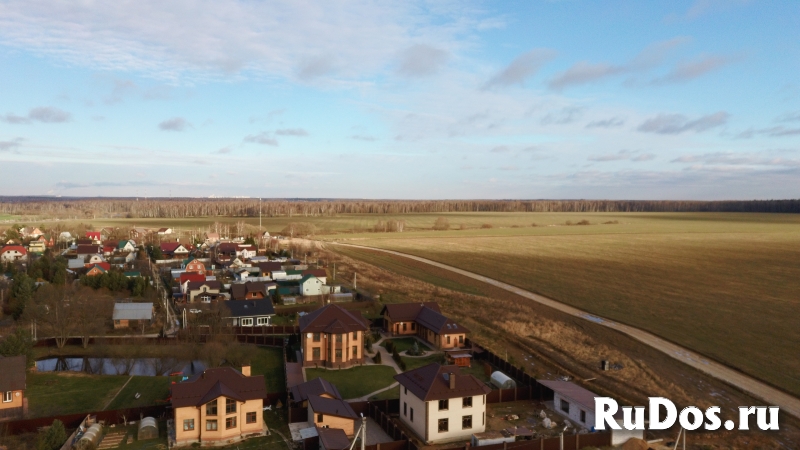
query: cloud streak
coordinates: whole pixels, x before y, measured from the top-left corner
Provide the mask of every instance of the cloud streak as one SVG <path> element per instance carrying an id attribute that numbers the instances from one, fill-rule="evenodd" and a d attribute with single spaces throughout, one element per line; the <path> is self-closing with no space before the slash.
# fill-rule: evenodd
<path id="1" fill-rule="evenodd" d="M 54 107 L 37 107 L 30 110 L 26 116 L 19 116 L 10 112 L 4 116 L 0 116 L 0 120 L 10 124 L 28 124 L 33 122 L 50 123 L 63 123 L 71 121 L 72 117 L 71 113 L 62 110 Z"/>
<path id="2" fill-rule="evenodd" d="M 416 44 L 403 51 L 400 56 L 397 71 L 398 74 L 405 77 L 423 77 L 432 75 L 439 71 L 447 61 L 449 56 L 448 52 L 425 44 Z"/>
<path id="3" fill-rule="evenodd" d="M 660 114 L 647 120 L 637 127 L 639 132 L 673 135 L 681 134 L 687 132 L 692 132 L 699 133 L 726 124 L 730 116 L 727 112 L 720 111 L 715 113 L 700 117 L 696 119 L 692 120 L 681 114 Z"/>
<path id="4" fill-rule="evenodd" d="M 518 85 L 522 86 L 526 80 L 536 74 L 543 65 L 555 58 L 556 52 L 552 50 L 540 48 L 534 49 L 521 55 L 516 58 L 505 68 L 494 76 L 484 84 L 483 89 L 488 89 L 496 87 L 507 87 L 513 85 Z"/>
<path id="5" fill-rule="evenodd" d="M 244 139 L 244 143 L 254 143 L 262 145 L 273 146 L 278 146 L 278 141 L 267 133 L 263 132 L 256 135 L 247 135 Z"/>
<path id="6" fill-rule="evenodd" d="M 304 137 L 309 135 L 308 131 L 304 129 L 300 128 L 288 128 L 286 129 L 279 129 L 275 131 L 275 135 L 285 136 L 289 136 Z"/>
<path id="7" fill-rule="evenodd" d="M 192 126 L 187 120 L 181 117 L 173 117 L 175 118 L 168 119 L 159 123 L 158 128 L 164 131 L 169 131 L 180 132 L 184 131 Z"/>

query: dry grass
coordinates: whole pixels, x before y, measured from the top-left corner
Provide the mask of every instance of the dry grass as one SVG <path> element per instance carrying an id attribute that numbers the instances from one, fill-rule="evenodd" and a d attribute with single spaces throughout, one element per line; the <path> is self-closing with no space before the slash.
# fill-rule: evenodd
<path id="1" fill-rule="evenodd" d="M 753 375 L 796 394 L 800 393 L 800 360 L 796 357 L 800 342 L 800 263 L 800 216 L 783 215 L 665 214 L 624 215 L 623 224 L 562 227 L 541 227 L 522 229 L 489 230 L 500 235 L 459 236 L 452 232 L 438 234 L 434 239 L 427 235 L 359 240 L 360 244 L 392 249 L 429 258 L 489 276 L 606 317 L 646 329 Z M 533 322 L 517 320 L 518 330 L 528 330 Z M 608 214 L 590 222 L 604 222 Z M 475 317 L 486 317 L 485 309 Z"/>

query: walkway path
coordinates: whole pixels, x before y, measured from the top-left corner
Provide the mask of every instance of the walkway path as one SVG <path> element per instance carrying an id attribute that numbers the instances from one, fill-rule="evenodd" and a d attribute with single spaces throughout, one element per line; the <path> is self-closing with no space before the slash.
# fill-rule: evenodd
<path id="1" fill-rule="evenodd" d="M 332 242 L 330 244 L 382 252 L 410 259 L 437 267 L 476 280 L 492 285 L 570 315 L 578 317 L 621 332 L 690 366 L 764 400 L 768 405 L 780 407 L 784 412 L 800 418 L 800 399 L 760 381 L 688 349 L 643 330 L 600 317 L 579 309 L 500 281 L 478 274 L 424 258 L 395 251 L 357 245 Z"/>
<path id="2" fill-rule="evenodd" d="M 109 406 L 114 400 L 124 389 L 131 380 L 132 380 L 133 376 L 130 376 L 129 378 L 123 386 L 117 392 L 114 397 L 112 397 L 102 409 L 102 410 L 106 410 Z"/>
<path id="3" fill-rule="evenodd" d="M 381 354 L 381 365 L 391 366 L 397 374 L 403 373 L 392 357 L 392 355 L 384 347 L 380 345 L 387 337 L 382 335 L 381 339 L 374 343 L 372 348 Z M 391 389 L 399 385 L 397 381 L 388 386 L 355 399 L 349 399 L 346 401 L 368 401 L 370 397 Z M 367 364 L 374 364 L 371 358 L 364 358 L 367 360 Z"/>

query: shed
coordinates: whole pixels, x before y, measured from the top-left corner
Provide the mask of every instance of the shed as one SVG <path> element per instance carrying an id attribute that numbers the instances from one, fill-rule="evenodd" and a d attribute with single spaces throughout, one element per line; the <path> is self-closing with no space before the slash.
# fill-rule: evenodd
<path id="1" fill-rule="evenodd" d="M 499 371 L 494 371 L 491 376 L 491 384 L 500 389 L 512 389 L 517 387 L 515 381 L 505 374 Z"/>
<path id="2" fill-rule="evenodd" d="M 464 352 L 453 352 L 451 353 L 447 353 L 448 359 L 452 361 L 456 365 L 460 367 L 471 367 L 471 360 L 472 356 L 468 353 Z"/>
<path id="3" fill-rule="evenodd" d="M 159 434 L 157 421 L 152 417 L 146 417 L 141 420 L 139 424 L 137 438 L 139 441 L 158 438 Z"/>
<path id="4" fill-rule="evenodd" d="M 127 327 L 133 323 L 137 323 L 141 321 L 150 322 L 153 318 L 153 303 L 115 303 L 113 314 L 114 329 Z"/>

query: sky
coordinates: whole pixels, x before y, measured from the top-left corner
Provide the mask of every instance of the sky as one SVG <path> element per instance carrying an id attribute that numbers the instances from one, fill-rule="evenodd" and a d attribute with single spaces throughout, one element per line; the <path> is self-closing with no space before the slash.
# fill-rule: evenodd
<path id="1" fill-rule="evenodd" d="M 695 0 L 687 1 L 550 0 L 506 1 L 257 1 L 193 0 L 79 1 L 1 0 L 0 5 L 0 195 L 317 198 L 430 199 L 691 199 L 704 200 L 800 198 L 800 1 Z"/>

